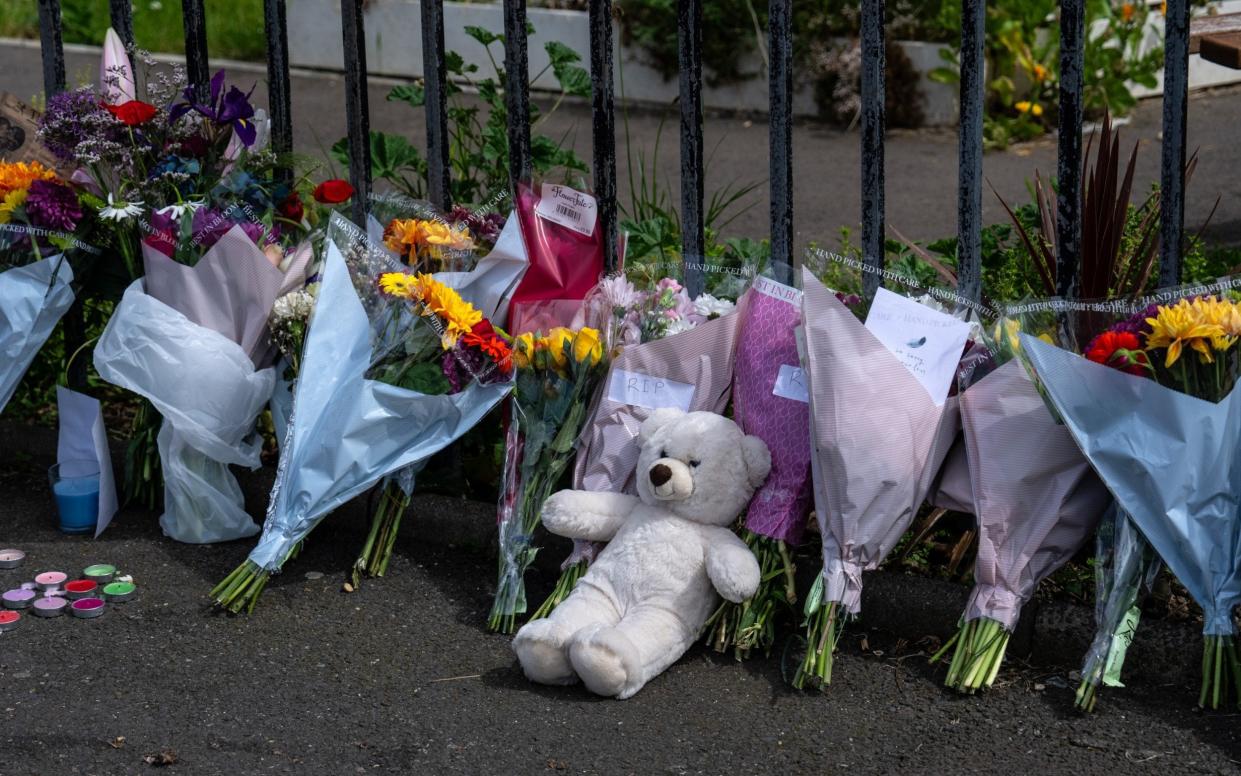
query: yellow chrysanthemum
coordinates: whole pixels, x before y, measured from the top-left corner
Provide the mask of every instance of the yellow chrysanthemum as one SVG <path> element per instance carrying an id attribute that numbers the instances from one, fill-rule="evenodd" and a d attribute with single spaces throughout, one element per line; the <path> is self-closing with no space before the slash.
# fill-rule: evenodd
<path id="1" fill-rule="evenodd" d="M 421 296 L 417 279 L 414 275 L 410 275 L 403 273 L 384 273 L 380 278 L 379 282 L 381 290 L 385 293 L 394 296 L 414 300 L 420 300 Z"/>
<path id="2" fill-rule="evenodd" d="M 441 318 L 445 325 L 442 341 L 446 349 L 454 346 L 460 336 L 469 332 L 483 319 L 482 313 L 460 297 L 456 291 L 436 280 L 431 275 L 423 274 L 418 277 L 423 301 L 429 310 Z"/>
<path id="3" fill-rule="evenodd" d="M 402 256 L 408 257 L 410 263 L 412 263 L 420 247 L 425 244 L 425 235 L 423 229 L 424 222 L 416 219 L 393 219 L 384 230 L 384 243 L 387 248 Z"/>
<path id="4" fill-rule="evenodd" d="M 1205 321 L 1201 308 L 1196 308 L 1187 300 L 1180 300 L 1175 306 L 1159 306 L 1156 317 L 1145 319 L 1152 329 L 1146 340 L 1147 349 L 1166 348 L 1165 366 L 1169 368 L 1175 364 L 1186 346 L 1198 352 L 1203 362 L 1212 364 L 1213 358 L 1210 342 L 1213 338 L 1225 336 L 1221 325 Z"/>
<path id="5" fill-rule="evenodd" d="M 1233 303 L 1210 296 L 1197 298 L 1190 305 L 1202 323 L 1219 327 L 1220 334 L 1212 337 L 1211 342 L 1212 348 L 1217 351 L 1225 351 L 1232 347 L 1237 341 L 1237 337 L 1241 332 L 1241 317 Z"/>
<path id="6" fill-rule="evenodd" d="M 603 349 L 598 330 L 588 327 L 584 327 L 575 334 L 573 345 L 573 351 L 575 360 L 580 363 L 588 362 L 592 365 L 597 364 L 602 358 Z"/>
<path id="7" fill-rule="evenodd" d="M 53 171 L 36 161 L 31 163 L 19 162 L 0 162 L 0 197 L 6 197 L 13 191 L 18 190 L 25 192 L 33 182 L 38 180 L 57 181 L 59 176 Z"/>
<path id="8" fill-rule="evenodd" d="M 453 228 L 440 222 L 424 221 L 421 226 L 423 238 L 426 244 L 443 248 L 456 249 L 472 249 L 475 245 L 468 230 L 464 228 Z"/>
<path id="9" fill-rule="evenodd" d="M 15 189 L 4 195 L 2 203 L 0 201 L 0 224 L 8 223 L 14 210 L 24 204 L 27 194 L 27 189 Z"/>

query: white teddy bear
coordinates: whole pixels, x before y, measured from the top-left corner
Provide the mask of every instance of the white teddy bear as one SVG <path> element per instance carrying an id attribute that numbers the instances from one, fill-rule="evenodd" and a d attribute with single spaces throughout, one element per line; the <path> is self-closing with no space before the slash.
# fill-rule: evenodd
<path id="1" fill-rule="evenodd" d="M 756 593 L 761 572 L 753 553 L 729 528 L 767 477 L 772 463 L 768 449 L 759 437 L 745 435 L 733 421 L 713 413 L 658 410 L 644 422 L 638 435 L 642 446 L 637 466 L 637 497 L 620 493 L 565 490 L 552 495 L 543 506 L 542 521 L 549 531 L 564 537 L 609 543 L 569 595 L 547 618 L 531 621 L 518 631 L 512 646 L 529 680 L 546 684 L 571 684 L 580 678 L 593 693 L 627 699 L 683 655 L 697 637 L 720 596 L 737 603 Z"/>

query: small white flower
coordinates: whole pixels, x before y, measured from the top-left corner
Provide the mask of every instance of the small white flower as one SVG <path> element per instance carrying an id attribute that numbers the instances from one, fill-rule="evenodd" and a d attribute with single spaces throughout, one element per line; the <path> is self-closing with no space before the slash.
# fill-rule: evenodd
<path id="1" fill-rule="evenodd" d="M 314 306 L 314 295 L 307 289 L 299 289 L 277 299 L 273 305 L 272 316 L 278 323 L 292 320 L 307 321 Z"/>
<path id="2" fill-rule="evenodd" d="M 113 194 L 109 193 L 107 197 L 107 205 L 100 209 L 100 217 L 119 222 L 140 215 L 144 203 L 140 200 L 129 202 L 122 200 L 114 200 Z"/>
<path id="3" fill-rule="evenodd" d="M 156 211 L 158 215 L 169 215 L 174 220 L 179 221 L 182 216 L 186 213 L 192 214 L 204 206 L 204 202 L 198 202 L 190 200 L 169 205 Z"/>
<path id="4" fill-rule="evenodd" d="M 664 328 L 664 336 L 670 336 L 694 329 L 694 324 L 686 318 L 683 317 L 672 321 Z"/>
<path id="5" fill-rule="evenodd" d="M 707 319 L 719 317 L 733 312 L 735 308 L 735 303 L 726 299 L 717 298 L 709 294 L 702 293 L 694 301 L 695 313 Z"/>

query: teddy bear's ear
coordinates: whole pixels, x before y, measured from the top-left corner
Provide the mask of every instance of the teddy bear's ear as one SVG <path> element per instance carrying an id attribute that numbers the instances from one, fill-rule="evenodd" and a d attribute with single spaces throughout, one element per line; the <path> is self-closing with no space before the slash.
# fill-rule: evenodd
<path id="1" fill-rule="evenodd" d="M 685 414 L 682 410 L 674 408 L 665 408 L 655 410 L 642 424 L 639 431 L 639 442 L 644 445 L 660 428 L 681 417 Z"/>
<path id="2" fill-rule="evenodd" d="M 741 448 L 751 488 L 759 488 L 766 480 L 771 470 L 771 456 L 768 447 L 759 437 L 751 435 L 745 435 L 742 440 Z"/>

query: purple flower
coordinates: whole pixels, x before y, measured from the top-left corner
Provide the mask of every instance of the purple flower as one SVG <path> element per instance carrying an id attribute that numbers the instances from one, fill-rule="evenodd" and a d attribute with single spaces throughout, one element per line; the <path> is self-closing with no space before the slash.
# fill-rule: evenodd
<path id="1" fill-rule="evenodd" d="M 219 125 L 231 125 L 238 138 L 247 147 L 253 146 L 257 136 L 257 127 L 251 120 L 255 114 L 255 110 L 248 100 L 252 92 L 244 93 L 234 86 L 224 91 L 225 72 L 221 70 L 211 80 L 209 101 L 205 103 L 197 102 L 193 86 L 185 88 L 184 95 L 185 102 L 174 105 L 170 112 L 170 123 L 174 123 L 188 113 L 194 112 Z"/>
<path id="2" fill-rule="evenodd" d="M 473 380 L 478 379 L 481 384 L 504 381 L 505 377 L 501 370 L 494 365 L 483 352 L 475 348 L 468 348 L 459 341 L 455 347 L 444 354 L 441 363 L 444 374 L 450 385 L 450 394 L 456 394 L 468 387 Z"/>
<path id="3" fill-rule="evenodd" d="M 99 105 L 99 98 L 89 86 L 74 90 L 62 92 L 49 98 L 46 111 L 39 119 L 39 136 L 46 147 L 62 162 L 75 162 L 75 151 L 79 145 L 88 140 L 99 140 L 113 142 L 120 140 L 122 127 Z"/>
<path id="4" fill-rule="evenodd" d="M 25 207 L 27 217 L 33 225 L 71 233 L 76 227 L 83 214 L 76 195 L 72 189 L 55 182 L 41 180 L 33 182 L 28 191 Z"/>
<path id="5" fill-rule="evenodd" d="M 1111 331 L 1130 333 L 1143 338 L 1151 332 L 1151 326 L 1146 322 L 1146 318 L 1155 318 L 1158 313 L 1158 304 L 1152 304 L 1126 319 L 1115 324 L 1111 327 Z"/>
<path id="6" fill-rule="evenodd" d="M 498 238 L 506 220 L 504 216 L 496 212 L 482 213 L 460 206 L 455 206 L 447 216 L 448 223 L 464 225 L 477 241 L 493 245 Z"/>

